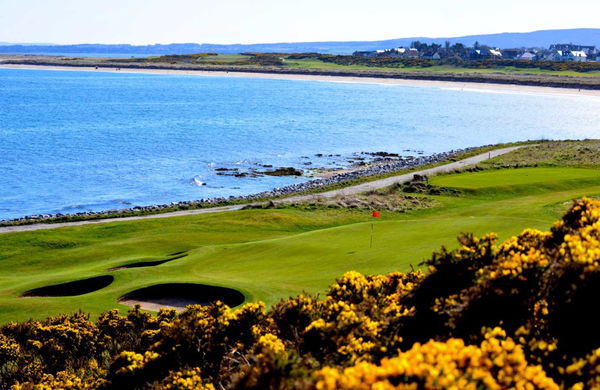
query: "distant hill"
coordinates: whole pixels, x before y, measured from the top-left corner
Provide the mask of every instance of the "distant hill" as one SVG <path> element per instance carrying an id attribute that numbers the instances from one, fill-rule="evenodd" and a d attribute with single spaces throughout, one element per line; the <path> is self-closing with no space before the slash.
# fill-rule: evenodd
<path id="1" fill-rule="evenodd" d="M 503 33 L 444 38 L 434 38 L 420 37 L 399 39 L 376 42 L 379 43 L 387 43 L 392 46 L 407 46 L 411 42 L 417 40 L 424 41 L 428 43 L 435 43 L 442 44 L 446 41 L 450 41 L 451 44 L 458 43 L 463 43 L 470 46 L 476 41 L 480 43 L 495 47 L 504 48 L 537 47 L 542 47 L 546 48 L 554 43 L 574 43 L 584 45 L 591 45 L 600 46 L 600 29 L 594 28 L 582 28 L 580 29 L 550 30 L 541 30 L 532 32 L 520 33 Z"/>
<path id="2" fill-rule="evenodd" d="M 545 30 L 523 33 L 504 33 L 435 38 L 427 37 L 414 37 L 375 41 L 316 42 L 278 43 L 254 44 L 207 44 L 187 43 L 161 44 L 138 46 L 126 44 L 84 44 L 70 45 L 0 44 L 0 53 L 23 54 L 69 54 L 84 55 L 89 52 L 99 56 L 103 53 L 122 56 L 137 55 L 184 54 L 204 52 L 216 52 L 222 54 L 232 54 L 244 52 L 284 52 L 288 53 L 303 52 L 314 52 L 336 54 L 348 54 L 358 50 L 363 51 L 403 46 L 409 46 L 411 42 L 418 40 L 423 42 L 443 44 L 446 40 L 453 44 L 459 42 L 469 46 L 475 42 L 501 48 L 530 47 L 547 47 L 553 43 L 571 43 L 600 46 L 600 29 L 592 28 L 581 28 L 579 29 Z"/>
<path id="3" fill-rule="evenodd" d="M 0 42 L 0 45 L 5 46 L 16 46 L 14 45 L 23 46 L 28 46 L 32 45 L 37 46 L 55 46 L 55 44 L 51 43 L 39 43 L 41 42 L 33 43 L 23 43 L 23 42 L 16 44 L 17 43 L 5 42 Z"/>

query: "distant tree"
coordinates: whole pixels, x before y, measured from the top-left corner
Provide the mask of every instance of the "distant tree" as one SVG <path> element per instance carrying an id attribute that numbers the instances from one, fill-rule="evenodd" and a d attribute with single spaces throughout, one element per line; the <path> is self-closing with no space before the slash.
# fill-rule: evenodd
<path id="1" fill-rule="evenodd" d="M 412 42 L 411 43 L 411 48 L 414 48 L 420 51 L 423 45 L 427 46 L 427 44 L 423 43 L 422 43 L 419 41 L 414 41 Z"/>
<path id="2" fill-rule="evenodd" d="M 461 43 L 457 43 L 452 46 L 451 46 L 450 50 L 453 55 L 463 56 L 466 54 L 467 50 L 467 48 Z"/>
<path id="3" fill-rule="evenodd" d="M 432 52 L 436 52 L 440 50 L 442 46 L 433 42 L 430 46 L 426 43 L 418 41 L 413 41 L 411 44 L 411 48 L 416 48 L 419 52 L 423 53 Z"/>

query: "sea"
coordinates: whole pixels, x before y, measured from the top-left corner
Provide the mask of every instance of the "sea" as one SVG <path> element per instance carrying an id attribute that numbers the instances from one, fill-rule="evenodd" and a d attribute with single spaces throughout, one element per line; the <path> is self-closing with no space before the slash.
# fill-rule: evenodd
<path id="1" fill-rule="evenodd" d="M 383 84 L 186 75 L 14 69 L 0 69 L 0 220 L 38 214 L 65 214 L 168 203 L 178 201 L 251 194 L 304 181 L 317 169 L 346 167 L 365 153 L 383 151 L 408 156 L 420 156 L 473 146 L 523 140 L 600 138 L 600 98 L 594 96 Z M 236 172 L 259 172 L 277 167 L 293 167 L 304 170 L 308 175 L 296 177 L 278 177 L 253 174 L 235 176 Z"/>
<path id="2" fill-rule="evenodd" d="M 144 57 L 163 56 L 167 53 L 133 53 L 115 52 L 117 53 L 109 52 L 71 52 L 49 51 L 43 51 L 29 50 L 25 52 L 11 52 L 4 46 L 0 45 L 0 54 L 29 55 L 40 55 L 49 56 L 86 58 L 86 57 L 95 58 L 137 58 Z"/>

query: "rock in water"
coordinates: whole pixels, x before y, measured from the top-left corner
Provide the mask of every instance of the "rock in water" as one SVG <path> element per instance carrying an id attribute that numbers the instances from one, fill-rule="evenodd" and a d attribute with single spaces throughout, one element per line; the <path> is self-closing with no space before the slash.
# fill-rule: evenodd
<path id="1" fill-rule="evenodd" d="M 261 172 L 260 173 L 262 174 L 272 176 L 302 176 L 304 172 L 301 170 L 291 167 L 283 167 L 273 170 Z"/>

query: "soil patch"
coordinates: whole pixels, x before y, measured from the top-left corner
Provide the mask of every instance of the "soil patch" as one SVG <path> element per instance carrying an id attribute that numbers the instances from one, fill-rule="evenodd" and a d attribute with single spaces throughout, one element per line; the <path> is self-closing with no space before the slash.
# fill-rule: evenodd
<path id="1" fill-rule="evenodd" d="M 167 259 L 152 261 L 139 262 L 111 268 L 107 269 L 107 271 L 113 271 L 122 269 L 135 268 L 146 267 L 157 266 L 164 263 L 168 262 L 188 256 L 186 255 L 188 254 L 183 254 Z"/>
<path id="2" fill-rule="evenodd" d="M 239 305 L 243 303 L 245 299 L 244 295 L 240 292 L 231 288 L 189 283 L 171 283 L 155 285 L 133 291 L 119 298 L 118 302 L 125 305 L 131 306 L 140 305 L 142 309 L 151 310 L 156 311 L 161 308 L 173 308 L 182 311 L 189 305 L 208 305 L 217 301 L 221 301 L 231 307 Z"/>
<path id="3" fill-rule="evenodd" d="M 105 275 L 96 277 L 48 286 L 34 289 L 27 291 L 20 296 L 25 297 L 50 297 L 73 296 L 83 295 L 106 287 L 114 281 L 114 277 L 109 275 Z"/>

